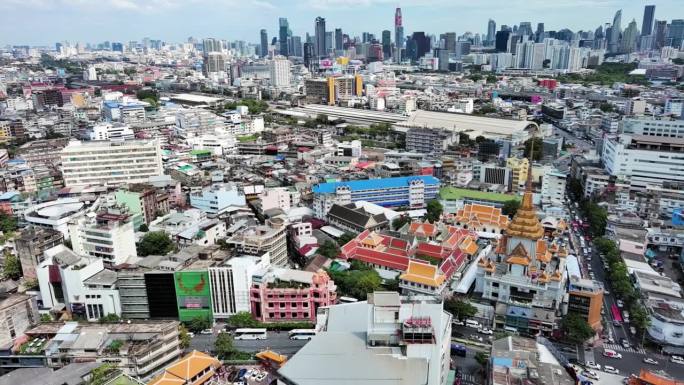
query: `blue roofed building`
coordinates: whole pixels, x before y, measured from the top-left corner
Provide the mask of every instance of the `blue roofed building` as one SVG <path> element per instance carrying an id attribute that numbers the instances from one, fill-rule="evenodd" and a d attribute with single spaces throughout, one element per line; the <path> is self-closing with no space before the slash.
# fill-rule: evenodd
<path id="1" fill-rule="evenodd" d="M 429 201 L 437 197 L 440 185 L 440 180 L 432 176 L 410 176 L 402 177 L 337 182 L 321 183 L 313 186 L 314 200 L 314 211 L 317 218 L 324 218 L 333 204 L 345 205 L 359 201 L 365 201 L 386 207 L 394 207 L 405 206 L 411 209 L 424 208 Z"/>

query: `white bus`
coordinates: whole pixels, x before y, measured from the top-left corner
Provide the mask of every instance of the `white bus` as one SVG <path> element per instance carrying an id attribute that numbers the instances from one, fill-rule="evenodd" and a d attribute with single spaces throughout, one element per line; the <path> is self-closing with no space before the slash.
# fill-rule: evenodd
<path id="1" fill-rule="evenodd" d="M 289 332 L 289 336 L 290 340 L 309 340 L 315 336 L 316 334 L 316 330 L 312 329 L 294 329 Z"/>
<path id="2" fill-rule="evenodd" d="M 341 303 L 354 303 L 359 301 L 356 298 L 343 296 L 338 298 L 338 302 Z"/>
<path id="3" fill-rule="evenodd" d="M 235 329 L 233 336 L 235 340 L 263 340 L 267 339 L 267 329 L 263 328 L 259 328 L 253 329 L 244 328 L 242 329 Z"/>

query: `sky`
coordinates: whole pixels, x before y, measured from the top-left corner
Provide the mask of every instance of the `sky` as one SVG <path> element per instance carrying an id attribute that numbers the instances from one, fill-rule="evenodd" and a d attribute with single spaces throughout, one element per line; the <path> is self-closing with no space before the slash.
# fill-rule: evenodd
<path id="1" fill-rule="evenodd" d="M 97 43 L 105 41 L 141 41 L 144 36 L 169 42 L 184 42 L 190 35 L 197 38 L 210 37 L 231 40 L 242 40 L 258 43 L 260 29 L 266 29 L 270 40 L 277 32 L 279 16 L 288 18 L 293 34 L 304 36 L 306 32 L 313 33 L 314 19 L 318 16 L 326 17 L 326 29 L 342 28 L 344 33 L 358 37 L 363 32 L 375 33 L 378 38 L 383 29 L 393 30 L 394 11 L 397 6 L 402 7 L 405 35 L 417 30 L 435 34 L 447 32 L 486 32 L 487 21 L 491 18 L 497 22 L 497 31 L 502 24 L 512 25 L 529 20 L 535 30 L 537 22 L 544 22 L 547 31 L 568 28 L 574 31 L 594 29 L 603 24 L 611 22 L 616 11 L 622 8 L 622 29 L 634 18 L 641 29 L 644 4 L 656 5 L 655 19 L 670 19 L 684 18 L 684 0 L 413 0 L 0 0 L 0 45 L 52 45 L 58 41 Z"/>

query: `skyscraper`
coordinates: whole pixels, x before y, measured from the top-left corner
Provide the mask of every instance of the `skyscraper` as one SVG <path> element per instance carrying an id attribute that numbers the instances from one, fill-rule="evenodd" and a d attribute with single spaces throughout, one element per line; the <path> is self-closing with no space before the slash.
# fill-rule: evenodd
<path id="1" fill-rule="evenodd" d="M 521 22 L 518 29 L 518 33 L 519 35 L 528 36 L 532 36 L 533 34 L 530 22 Z"/>
<path id="2" fill-rule="evenodd" d="M 260 56 L 265 58 L 268 54 L 268 49 L 269 45 L 268 42 L 268 38 L 266 29 L 261 29 L 260 34 Z"/>
<path id="3" fill-rule="evenodd" d="M 325 18 L 319 16 L 315 20 L 315 53 L 319 58 L 326 56 L 327 51 L 326 42 L 326 33 Z"/>
<path id="4" fill-rule="evenodd" d="M 399 48 L 404 48 L 404 33 L 402 15 L 400 8 L 396 8 L 395 15 L 395 45 Z"/>
<path id="5" fill-rule="evenodd" d="M 684 40 L 684 19 L 673 19 L 668 27 L 667 34 L 667 38 L 666 43 L 671 46 L 675 48 L 680 49 Z"/>
<path id="6" fill-rule="evenodd" d="M 449 32 L 445 34 L 445 47 L 444 47 L 447 51 L 451 53 L 455 53 L 456 51 L 456 33 L 452 32 Z"/>
<path id="7" fill-rule="evenodd" d="M 655 37 L 655 48 L 658 49 L 662 48 L 665 44 L 665 42 L 667 31 L 667 20 L 655 20 L 655 29 L 654 33 Z"/>
<path id="8" fill-rule="evenodd" d="M 545 36 L 545 28 L 544 23 L 538 23 L 537 26 L 536 33 L 535 31 L 536 38 L 536 42 L 538 43 L 542 42 Z"/>
<path id="9" fill-rule="evenodd" d="M 285 18 L 279 18 L 279 40 L 280 54 L 286 57 L 290 56 L 289 55 L 288 45 L 289 25 L 288 20 Z"/>
<path id="10" fill-rule="evenodd" d="M 643 22 L 642 20 L 641 36 L 651 35 L 653 31 L 653 26 L 655 10 L 655 5 L 646 5 L 644 9 Z"/>
<path id="11" fill-rule="evenodd" d="M 511 32 L 507 30 L 503 30 L 496 32 L 495 39 L 495 48 L 497 52 L 509 52 L 510 46 L 510 40 Z"/>
<path id="12" fill-rule="evenodd" d="M 624 30 L 621 41 L 621 52 L 628 53 L 634 52 L 636 50 L 636 46 L 638 34 L 638 29 L 636 21 L 633 19 L 628 25 L 628 27 Z"/>
<path id="13" fill-rule="evenodd" d="M 386 60 L 390 58 L 391 56 L 391 32 L 388 30 L 383 30 L 382 33 L 382 40 L 383 58 Z"/>
<path id="14" fill-rule="evenodd" d="M 494 41 L 495 41 L 496 29 L 496 23 L 493 19 L 489 19 L 488 23 L 487 36 L 486 41 L 487 39 L 487 45 L 493 45 Z"/>
<path id="15" fill-rule="evenodd" d="M 335 42 L 334 47 L 335 45 L 335 50 L 343 50 L 343 36 L 342 29 L 340 28 L 336 28 L 335 30 L 335 34 L 334 38 Z"/>
<path id="16" fill-rule="evenodd" d="M 619 48 L 619 41 L 620 35 L 622 31 L 621 26 L 621 10 L 618 10 L 614 17 L 610 35 L 608 37 L 608 52 L 613 53 L 618 52 Z"/>

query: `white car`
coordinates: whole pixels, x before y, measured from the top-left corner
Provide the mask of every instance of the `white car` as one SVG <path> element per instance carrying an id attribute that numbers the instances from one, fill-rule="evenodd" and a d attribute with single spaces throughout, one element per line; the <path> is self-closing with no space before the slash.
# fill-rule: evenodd
<path id="1" fill-rule="evenodd" d="M 487 335 L 492 335 L 493 333 L 494 332 L 490 329 L 484 328 L 480 328 L 479 330 L 478 328 L 478 333 L 484 334 Z"/>
<path id="2" fill-rule="evenodd" d="M 211 329 L 205 329 L 201 331 L 200 334 L 209 335 L 209 334 L 213 334 L 213 330 Z"/>
<path id="3" fill-rule="evenodd" d="M 644 358 L 643 361 L 645 363 L 653 365 L 658 365 L 658 361 L 654 360 L 650 358 Z"/>
<path id="4" fill-rule="evenodd" d="M 622 357 L 621 353 L 619 353 L 613 350 L 609 349 L 604 349 L 603 355 L 606 357 L 617 359 L 621 359 Z"/>
<path id="5" fill-rule="evenodd" d="M 585 363 L 585 366 L 590 369 L 601 370 L 601 365 L 596 363 L 592 361 L 589 361 Z"/>
<path id="6" fill-rule="evenodd" d="M 584 376 L 598 381 L 599 379 L 599 377 L 597 373 L 591 370 L 585 370 L 580 374 Z"/>
<path id="7" fill-rule="evenodd" d="M 605 367 L 604 365 L 603 371 L 605 371 L 607 373 L 615 374 L 619 374 L 619 370 L 611 366 L 606 365 Z"/>
<path id="8" fill-rule="evenodd" d="M 263 381 L 266 378 L 267 374 L 268 373 L 263 372 L 261 373 L 256 377 L 256 381 L 259 382 Z"/>
<path id="9" fill-rule="evenodd" d="M 683 358 L 679 356 L 674 355 L 670 357 L 670 362 L 675 363 L 684 364 L 684 358 Z"/>

